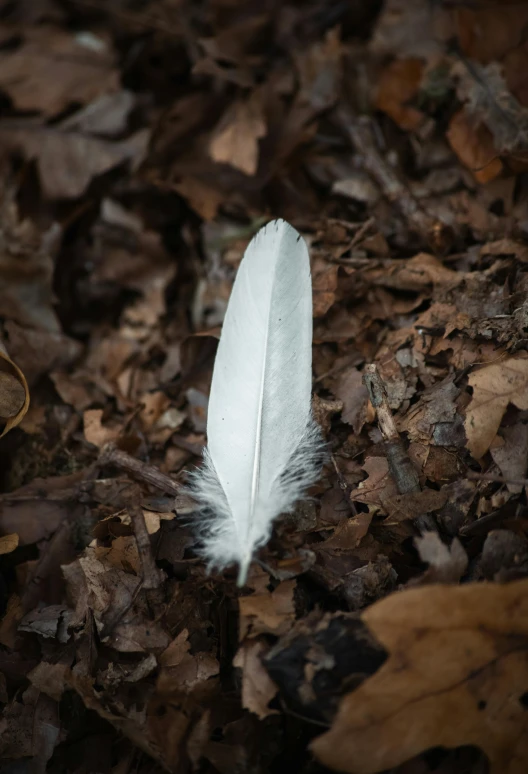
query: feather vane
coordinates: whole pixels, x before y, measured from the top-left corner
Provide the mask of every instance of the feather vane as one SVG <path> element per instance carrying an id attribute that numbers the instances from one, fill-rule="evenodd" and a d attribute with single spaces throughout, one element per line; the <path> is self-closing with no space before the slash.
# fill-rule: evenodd
<path id="1" fill-rule="evenodd" d="M 283 220 L 276 220 L 261 229 L 248 246 L 237 273 L 225 317 L 214 366 L 207 418 L 207 446 L 202 467 L 195 473 L 191 484 L 193 497 L 201 506 L 200 528 L 204 555 L 212 566 L 224 567 L 232 563 L 239 564 L 239 584 L 243 584 L 254 551 L 268 541 L 274 517 L 289 510 L 318 476 L 322 460 L 321 432 L 311 416 L 312 302 L 311 276 L 307 246 L 297 231 Z"/>

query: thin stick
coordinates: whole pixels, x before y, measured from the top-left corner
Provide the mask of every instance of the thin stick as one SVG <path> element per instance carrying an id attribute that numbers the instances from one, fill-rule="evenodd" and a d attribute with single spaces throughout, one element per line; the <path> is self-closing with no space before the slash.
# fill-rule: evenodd
<path id="1" fill-rule="evenodd" d="M 380 431 L 384 439 L 387 458 L 390 473 L 400 494 L 416 493 L 421 491 L 418 474 L 408 455 L 397 430 L 389 403 L 387 392 L 375 364 L 367 364 L 364 369 L 363 380 L 369 394 L 369 398 L 376 412 Z M 436 530 L 435 523 L 430 514 L 424 514 L 414 519 L 421 530 Z"/>
<path id="2" fill-rule="evenodd" d="M 489 474 L 480 474 L 472 472 L 468 472 L 466 477 L 470 480 L 481 481 L 486 481 L 494 483 L 509 484 L 524 486 L 528 485 L 528 478 L 510 478 Z"/>
<path id="3" fill-rule="evenodd" d="M 155 589 L 159 587 L 163 580 L 163 574 L 158 568 L 155 563 L 151 548 L 150 540 L 145 521 L 143 510 L 137 502 L 127 504 L 127 511 L 130 516 L 133 527 L 142 568 L 142 587 L 146 589 Z"/>
<path id="4" fill-rule="evenodd" d="M 378 184 L 386 198 L 397 207 L 415 230 L 433 247 L 443 247 L 442 242 L 445 238 L 446 226 L 434 216 L 425 211 L 419 204 L 397 173 L 387 162 L 378 149 L 372 119 L 366 116 L 355 116 L 349 109 L 341 107 L 336 113 L 337 124 L 347 137 L 360 155 L 366 170 Z"/>
<path id="5" fill-rule="evenodd" d="M 164 492 L 176 496 L 180 493 L 180 488 L 171 478 L 154 466 L 149 465 L 116 448 L 113 444 L 107 444 L 102 448 L 97 462 L 99 466 L 109 465 L 113 465 L 129 473 L 134 477 L 144 482 L 152 485 Z"/>

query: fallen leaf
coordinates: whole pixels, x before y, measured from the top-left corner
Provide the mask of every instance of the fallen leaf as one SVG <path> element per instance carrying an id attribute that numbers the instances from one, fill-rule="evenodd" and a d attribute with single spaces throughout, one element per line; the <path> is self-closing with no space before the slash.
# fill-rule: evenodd
<path id="1" fill-rule="evenodd" d="M 464 425 L 467 438 L 467 446 L 474 458 L 479 459 L 487 452 L 498 431 L 503 416 L 510 403 L 522 410 L 528 409 L 528 360 L 519 354 L 484 367 L 471 374 L 468 381 L 473 390 L 471 401 L 466 411 L 466 417 Z"/>
<path id="2" fill-rule="evenodd" d="M 415 57 L 405 59 L 395 59 L 383 70 L 379 78 L 376 99 L 376 107 L 389 115 L 402 129 L 411 131 L 416 129 L 423 123 L 425 116 L 419 109 L 409 104 L 417 95 L 422 78 L 424 67 L 424 61 Z"/>
<path id="3" fill-rule="evenodd" d="M 522 106 L 511 93 L 503 77 L 501 64 L 495 61 L 485 66 L 475 62 L 468 63 L 458 59 L 452 70 L 452 74 L 457 80 L 457 93 L 461 101 L 466 103 L 465 109 L 470 118 L 485 125 L 493 137 L 493 143 L 498 153 L 511 153 L 516 150 L 525 151 L 528 144 L 528 108 Z"/>
<path id="4" fill-rule="evenodd" d="M 483 184 L 492 181 L 502 172 L 503 166 L 502 161 L 498 157 L 491 134 L 487 127 L 482 124 L 476 124 L 468 118 L 465 109 L 460 109 L 451 119 L 446 136 L 453 150 L 464 165 L 473 173 L 476 180 Z"/>
<path id="5" fill-rule="evenodd" d="M 210 143 L 209 153 L 213 161 L 230 165 L 247 175 L 254 175 L 258 169 L 259 147 L 259 140 L 266 135 L 267 130 L 258 91 L 249 100 L 235 102 L 222 119 Z"/>
<path id="6" fill-rule="evenodd" d="M 339 378 L 334 381 L 332 390 L 335 396 L 343 402 L 342 420 L 351 426 L 356 434 L 360 433 L 367 419 L 368 406 L 369 404 L 368 392 L 362 381 L 362 373 L 353 367 L 343 373 Z"/>
<path id="7" fill-rule="evenodd" d="M 485 579 L 500 582 L 506 582 L 525 577 L 528 573 L 528 539 L 523 535 L 507 530 L 498 529 L 490 531 L 486 538 L 479 563 L 479 567 Z"/>
<path id="8" fill-rule="evenodd" d="M 59 332 L 26 328 L 13 321 L 8 321 L 4 327 L 8 337 L 9 351 L 25 375 L 28 383 L 32 388 L 39 377 L 49 373 L 51 369 L 67 369 L 79 358 L 83 351 L 82 345 L 77 341 Z"/>
<path id="9" fill-rule="evenodd" d="M 322 259 L 316 258 L 312 263 L 313 317 L 323 317 L 336 300 L 338 266 Z"/>
<path id="10" fill-rule="evenodd" d="M 455 748 L 466 744 L 480 747 L 489 758 L 491 774 L 524 774 L 528 757 L 525 699 L 528 688 L 528 580 L 504 585 L 482 583 L 456 587 L 430 586 L 398 593 L 374 604 L 361 615 L 361 620 L 389 654 L 389 658 L 375 674 L 342 700 L 331 730 L 312 742 L 312 748 L 323 765 L 352 774 L 374 774 L 394 767 L 432 747 Z"/>
<path id="11" fill-rule="evenodd" d="M 293 623 L 295 611 L 293 595 L 296 584 L 296 580 L 289 580 L 281 583 L 273 592 L 263 589 L 251 595 L 239 598 L 240 619 L 239 632 L 240 642 L 247 637 L 255 637 L 263 633 L 278 635 L 285 633 Z"/>
<path id="12" fill-rule="evenodd" d="M 0 54 L 0 88 L 9 94 L 16 108 L 21 111 L 39 111 L 48 116 L 57 115 L 72 102 L 81 103 L 90 102 L 102 94 L 117 90 L 119 85 L 119 73 L 114 67 L 114 57 L 106 42 L 98 37 L 99 46 L 86 46 L 81 37 L 64 32 L 57 28 L 38 26 L 24 28 L 24 42 L 16 50 L 4 49 Z"/>
<path id="13" fill-rule="evenodd" d="M 174 190 L 187 200 L 191 208 L 207 222 L 213 220 L 216 216 L 219 208 L 225 198 L 223 193 L 208 182 L 202 181 L 200 178 L 188 175 L 173 184 Z"/>
<path id="14" fill-rule="evenodd" d="M 522 243 L 507 237 L 482 245 L 480 251 L 480 255 L 484 256 L 489 255 L 495 255 L 504 256 L 511 255 L 523 263 L 528 263 L 528 247 Z"/>
<path id="15" fill-rule="evenodd" d="M 360 483 L 356 489 L 351 492 L 351 500 L 361 502 L 376 506 L 383 510 L 385 501 L 390 498 L 397 496 L 398 492 L 393 479 L 389 472 L 388 462 L 386 457 L 367 457 L 362 467 L 368 475 L 368 478 Z"/>
<path id="16" fill-rule="evenodd" d="M 54 296 L 52 287 L 54 268 L 54 257 L 60 242 L 62 229 L 56 222 L 42 233 L 35 223 L 27 218 L 21 219 L 13 188 L 6 189 L 4 184 L 0 189 L 2 200 L 2 220 L 0 250 L 0 306 L 3 318 L 14 321 L 29 328 L 54 332 L 60 332 L 60 325 L 53 307 Z"/>
<path id="17" fill-rule="evenodd" d="M 338 524 L 333 534 L 327 539 L 316 545 L 316 551 L 324 551 L 338 555 L 344 552 L 350 552 L 358 546 L 363 538 L 367 534 L 372 518 L 373 513 L 365 512 L 361 512 L 356 516 L 351 518 L 345 519 Z"/>
<path id="18" fill-rule="evenodd" d="M 456 10 L 458 38 L 462 50 L 466 56 L 484 64 L 494 61 L 501 61 L 509 51 L 523 44 L 523 31 L 528 20 L 528 9 L 515 3 L 501 2 L 494 2 L 489 4 L 461 7 Z"/>
<path id="19" fill-rule="evenodd" d="M 112 142 L 76 132 L 63 131 L 58 128 L 37 126 L 29 129 L 23 125 L 15 127 L 7 121 L 0 124 L 0 145 L 21 150 L 26 158 L 36 160 L 40 179 L 45 195 L 51 199 L 73 199 L 82 195 L 94 177 L 101 175 L 126 161 L 139 164 L 143 158 L 147 148 L 150 136 L 149 130 L 140 130 L 127 139 L 117 142 Z"/>
<path id="20" fill-rule="evenodd" d="M 100 448 L 107 443 L 117 440 L 122 431 L 122 427 L 107 427 L 102 424 L 103 414 L 103 409 L 92 409 L 84 412 L 83 420 L 84 426 L 84 436 L 88 442 Z"/>
<path id="21" fill-rule="evenodd" d="M 255 714 L 261 719 L 273 714 L 277 714 L 277 710 L 269 709 L 268 705 L 277 693 L 277 687 L 270 678 L 262 663 L 262 657 L 268 652 L 268 647 L 265 642 L 259 639 L 244 641 L 237 652 L 233 661 L 233 666 L 240 668 L 242 672 L 242 706 Z"/>
<path id="22" fill-rule="evenodd" d="M 33 686 L 44 693 L 51 698 L 58 702 L 61 700 L 64 690 L 68 687 L 66 681 L 66 675 L 69 668 L 67 663 L 49 663 L 42 661 L 32 670 L 28 673 L 27 677 Z"/>
<path id="23" fill-rule="evenodd" d="M 494 441 L 489 450 L 494 461 L 499 468 L 503 477 L 512 480 L 525 478 L 528 466 L 528 425 L 521 422 L 499 431 L 501 445 L 497 445 Z M 506 485 L 509 491 L 520 493 L 523 488 L 523 484 L 506 481 Z"/>
<path id="24" fill-rule="evenodd" d="M 18 547 L 19 543 L 19 536 L 15 533 L 14 533 L 0 537 L 0 555 L 10 553 Z"/>
<path id="25" fill-rule="evenodd" d="M 0 438 L 21 422 L 29 407 L 30 397 L 28 385 L 25 377 L 20 368 L 9 357 L 1 341 L 0 342 L 0 421 L 5 421 L 4 428 L 0 434 Z"/>
<path id="26" fill-rule="evenodd" d="M 130 113 L 137 103 L 136 95 L 132 91 L 122 90 L 108 94 L 103 94 L 85 107 L 63 121 L 60 126 L 64 130 L 72 130 L 87 134 L 109 137 L 113 137 L 122 133 L 127 129 L 128 118 Z"/>

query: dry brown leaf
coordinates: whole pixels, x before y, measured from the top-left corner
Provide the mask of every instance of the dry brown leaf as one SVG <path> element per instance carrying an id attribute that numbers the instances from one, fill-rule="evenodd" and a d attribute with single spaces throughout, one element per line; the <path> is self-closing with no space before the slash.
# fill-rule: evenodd
<path id="1" fill-rule="evenodd" d="M 185 176 L 179 181 L 174 183 L 173 187 L 183 198 L 187 200 L 191 208 L 206 221 L 211 221 L 215 218 L 219 208 L 226 196 L 219 189 L 197 177 Z"/>
<path id="2" fill-rule="evenodd" d="M 242 706 L 262 719 L 272 714 L 277 714 L 277 710 L 272 710 L 267 706 L 277 693 L 277 687 L 262 664 L 262 656 L 266 654 L 269 648 L 264 641 L 258 639 L 244 641 L 234 657 L 233 665 L 242 669 Z"/>
<path id="3" fill-rule="evenodd" d="M 459 59 L 452 69 L 452 73 L 457 79 L 457 93 L 460 99 L 466 103 L 465 109 L 467 113 L 475 122 L 485 124 L 493 138 L 493 144 L 499 153 L 525 152 L 528 142 L 528 108 L 522 106 L 511 93 L 503 77 L 501 64 L 496 61 L 484 66 L 474 62 L 470 64 Z"/>
<path id="4" fill-rule="evenodd" d="M 18 366 L 9 357 L 2 343 L 0 341 L 0 421 L 5 421 L 5 426 L 0 434 L 0 438 L 20 423 L 29 408 L 30 396 L 26 378 Z"/>
<path id="5" fill-rule="evenodd" d="M 26 158 L 36 160 L 40 179 L 45 194 L 49 199 L 64 198 L 76 198 L 82 195 L 94 177 L 101 175 L 127 161 L 137 164 L 141 162 L 148 146 L 150 135 L 149 130 L 140 130 L 127 139 L 117 142 L 112 142 L 76 132 L 66 132 L 54 127 L 35 126 L 30 128 L 23 125 L 15 127 L 5 121 L 0 127 L 0 145 L 20 150 Z"/>
<path id="6" fill-rule="evenodd" d="M 490 760 L 492 774 L 525 774 L 528 762 L 526 695 L 528 690 L 528 580 L 503 585 L 482 583 L 456 587 L 429 586 L 392 595 L 368 608 L 360 617 L 371 633 L 389 653 L 389 658 L 376 673 L 343 699 L 331 729 L 312 743 L 313 750 L 324 765 L 351 774 L 373 774 L 394 767 L 432 747 L 454 748 L 464 745 L 480 746 Z"/>
<path id="7" fill-rule="evenodd" d="M 250 100 L 235 102 L 229 109 L 221 121 L 210 143 L 209 153 L 213 161 L 230 165 L 247 175 L 254 175 L 258 169 L 259 149 L 259 140 L 266 135 L 267 129 L 258 92 Z"/>
<path id="8" fill-rule="evenodd" d="M 42 661 L 33 669 L 29 672 L 27 676 L 32 685 L 57 702 L 61 700 L 64 691 L 66 687 L 66 674 L 68 670 L 68 665 L 64 663 L 49 663 Z"/>
<path id="9" fill-rule="evenodd" d="M 468 448 L 475 459 L 480 459 L 488 450 L 497 433 L 504 414 L 510 403 L 522 410 L 528 409 L 528 359 L 518 355 L 487 366 L 471 374 L 468 381 L 473 390 L 473 395 L 466 412 L 465 427 Z"/>
<path id="10" fill-rule="evenodd" d="M 499 468 L 503 477 L 510 480 L 522 479 L 526 477 L 528 465 L 528 425 L 520 422 L 512 426 L 503 429 L 490 447 L 490 452 L 494 461 Z M 519 483 L 505 483 L 510 492 L 521 492 L 524 486 Z"/>
<path id="11" fill-rule="evenodd" d="M 372 519 L 372 513 L 368 512 L 360 512 L 354 517 L 345 519 L 338 524 L 333 534 L 326 540 L 316 545 L 316 551 L 325 551 L 332 554 L 338 555 L 344 553 L 350 552 L 359 545 L 367 533 Z"/>
<path id="12" fill-rule="evenodd" d="M 280 635 L 288 631 L 294 621 L 295 609 L 293 596 L 296 584 L 295 579 L 282 582 L 272 593 L 265 588 L 252 595 L 239 597 L 240 619 L 240 638 L 241 642 L 246 636 L 253 637 L 265 633 Z"/>
<path id="13" fill-rule="evenodd" d="M 499 2 L 457 7 L 456 12 L 458 39 L 461 48 L 465 55 L 484 64 L 495 60 L 500 61 L 514 48 L 524 43 L 524 32 L 528 19 L 528 8 L 516 2 Z"/>
<path id="14" fill-rule="evenodd" d="M 363 384 L 361 372 L 355 368 L 351 368 L 343 373 L 334 383 L 333 388 L 334 395 L 343 402 L 342 421 L 352 426 L 355 433 L 359 435 L 367 419 L 367 414 L 369 403 L 367 388 Z"/>
<path id="15" fill-rule="evenodd" d="M 103 416 L 103 409 L 86 410 L 83 417 L 84 427 L 84 435 L 86 440 L 91 443 L 100 448 L 109 442 L 114 441 L 118 438 L 121 432 L 121 427 L 110 427 L 104 426 L 102 422 Z"/>
<path id="16" fill-rule="evenodd" d="M 15 533 L 11 533 L 13 534 L 5 535 L 0 537 L 0 555 L 10 553 L 18 547 L 19 543 L 19 536 Z"/>
<path id="17" fill-rule="evenodd" d="M 389 115 L 402 129 L 410 131 L 417 129 L 424 120 L 425 116 L 419 109 L 408 104 L 417 94 L 422 78 L 424 67 L 424 61 L 415 57 L 406 59 L 394 59 L 381 73 L 378 84 L 378 91 L 376 97 L 376 107 Z"/>
<path id="18" fill-rule="evenodd" d="M 80 35 L 75 36 L 55 28 L 43 26 L 24 28 L 24 43 L 14 51 L 6 48 L 0 53 L 0 88 L 8 93 L 17 109 L 24 111 L 39 111 L 50 117 L 59 113 L 71 103 L 87 103 L 104 93 L 115 91 L 119 88 L 119 73 L 114 67 L 114 56 L 103 39 L 92 36 L 98 45 L 88 45 Z"/>
<path id="19" fill-rule="evenodd" d="M 337 264 L 332 264 L 317 257 L 312 263 L 313 310 L 313 317 L 323 317 L 336 300 L 336 294 L 338 281 L 337 276 L 339 268 Z"/>
<path id="20" fill-rule="evenodd" d="M 368 478 L 360 483 L 356 489 L 351 493 L 351 500 L 378 506 L 379 508 L 384 509 L 386 500 L 398 496 L 398 491 L 389 470 L 387 459 L 386 457 L 376 457 L 367 457 L 362 467 L 368 475 Z"/>
<path id="21" fill-rule="evenodd" d="M 503 165 L 497 154 L 490 131 L 482 124 L 475 125 L 468 117 L 464 107 L 452 117 L 446 136 L 452 148 L 462 163 L 473 173 L 476 180 L 480 183 L 487 183 L 496 178 L 502 171 Z"/>

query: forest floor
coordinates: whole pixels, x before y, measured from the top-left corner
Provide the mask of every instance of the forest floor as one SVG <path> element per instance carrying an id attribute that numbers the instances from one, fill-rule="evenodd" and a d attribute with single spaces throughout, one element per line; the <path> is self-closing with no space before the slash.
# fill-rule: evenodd
<path id="1" fill-rule="evenodd" d="M 528 2 L 391 0 L 384 2 L 293 0 L 0 0 L 0 416 L 6 431 L 0 441 L 0 774 L 257 774 L 347 772 L 354 774 L 524 774 L 528 769 L 528 49 Z M 269 544 L 258 552 L 244 589 L 237 589 L 235 568 L 211 574 L 200 557 L 192 524 L 193 504 L 181 490 L 188 470 L 200 464 L 214 352 L 237 266 L 252 235 L 272 217 L 283 217 L 302 233 L 310 248 L 314 295 L 314 412 L 328 442 L 329 460 L 308 499 L 278 521 Z"/>

